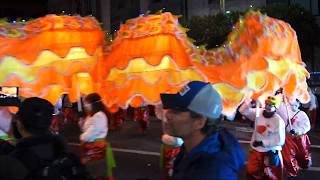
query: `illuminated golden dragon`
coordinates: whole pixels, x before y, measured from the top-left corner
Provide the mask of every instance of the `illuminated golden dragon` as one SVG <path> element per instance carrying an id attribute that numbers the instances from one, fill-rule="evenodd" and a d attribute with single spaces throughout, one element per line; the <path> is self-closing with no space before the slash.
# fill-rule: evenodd
<path id="1" fill-rule="evenodd" d="M 104 35 L 98 23 L 92 17 L 64 16 L 49 15 L 26 23 L 22 25 L 0 24 L 0 85 L 21 86 L 21 96 L 38 96 L 43 97 L 55 103 L 62 93 L 69 93 L 73 101 L 82 93 L 98 92 L 103 98 L 107 106 L 112 110 L 116 110 L 120 107 L 125 108 L 129 105 L 136 107 L 145 104 L 158 104 L 160 99 L 159 94 L 165 92 L 175 92 L 188 82 L 194 80 L 208 81 L 218 90 L 223 99 L 223 113 L 228 114 L 233 113 L 238 105 L 246 98 L 259 98 L 263 100 L 266 96 L 275 92 L 279 87 L 283 87 L 287 95 L 296 97 L 303 102 L 307 102 L 309 98 L 307 91 L 306 79 L 309 75 L 302 61 L 295 31 L 285 22 L 254 12 L 250 12 L 240 19 L 223 46 L 210 50 L 198 48 L 188 39 L 185 28 L 181 27 L 178 22 L 178 17 L 168 13 L 153 15 L 143 16 L 128 20 L 120 29 L 111 46 L 105 44 Z"/>
<path id="2" fill-rule="evenodd" d="M 143 104 L 159 104 L 159 94 L 165 92 L 175 92 L 189 81 L 194 80 L 209 81 L 219 92 L 223 99 L 223 110 L 225 114 L 232 114 L 238 105 L 246 98 L 263 99 L 268 95 L 273 94 L 279 87 L 283 87 L 287 95 L 297 97 L 300 101 L 305 102 L 309 99 L 307 91 L 306 77 L 309 75 L 301 58 L 297 38 L 294 30 L 287 23 L 261 14 L 257 12 L 250 12 L 240 19 L 222 47 L 210 50 L 200 49 L 191 43 L 186 34 L 186 30 L 179 25 L 177 16 L 167 13 L 156 15 L 143 16 L 129 20 L 122 25 L 107 57 L 105 66 L 107 70 L 103 78 L 105 100 L 109 108 L 120 106 L 125 108 L 129 105 L 134 106 L 139 106 Z"/>

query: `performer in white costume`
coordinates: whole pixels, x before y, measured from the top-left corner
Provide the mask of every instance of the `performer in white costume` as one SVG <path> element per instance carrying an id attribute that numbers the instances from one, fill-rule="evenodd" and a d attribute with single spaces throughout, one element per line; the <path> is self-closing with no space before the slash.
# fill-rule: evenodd
<path id="1" fill-rule="evenodd" d="M 276 111 L 279 106 L 281 101 L 278 97 L 273 96 L 268 98 L 265 102 L 265 109 L 258 109 L 250 107 L 250 101 L 245 101 L 239 109 L 239 112 L 251 120 L 255 121 L 255 127 L 254 131 L 252 135 L 251 144 L 251 150 L 249 154 L 247 166 L 247 175 L 248 179 L 282 179 L 283 173 L 283 164 L 281 154 L 282 146 L 285 141 L 285 125 L 282 119 L 276 112 Z"/>

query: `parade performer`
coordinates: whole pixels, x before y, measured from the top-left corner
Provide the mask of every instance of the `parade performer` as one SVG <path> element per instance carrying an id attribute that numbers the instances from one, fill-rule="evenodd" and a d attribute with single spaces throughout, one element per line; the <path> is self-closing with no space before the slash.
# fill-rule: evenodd
<path id="1" fill-rule="evenodd" d="M 108 179 L 113 179 L 112 170 L 115 166 L 115 162 L 113 156 L 111 147 L 109 143 L 107 143 L 106 138 L 108 131 L 108 124 L 107 111 L 104 105 L 101 100 L 101 97 L 97 93 L 93 93 L 86 96 L 84 100 L 84 109 L 87 116 L 84 120 L 79 122 L 83 132 L 80 136 L 82 150 L 81 157 L 82 162 L 86 165 L 88 170 L 94 177 L 99 179 L 103 179 L 107 176 Z M 108 172 L 102 171 L 101 165 L 105 165 Z"/>
<path id="2" fill-rule="evenodd" d="M 55 134 L 59 134 L 59 130 L 60 131 L 62 126 L 66 124 L 71 122 L 75 123 L 78 122 L 79 119 L 76 113 L 76 112 L 73 111 L 71 102 L 68 94 L 63 94 L 55 105 L 54 110 L 55 111 L 54 114 L 51 126 L 50 127 L 50 131 Z"/>
<path id="3" fill-rule="evenodd" d="M 181 145 L 183 144 L 183 140 L 181 138 L 168 135 L 169 134 L 163 134 L 161 139 L 162 139 L 161 153 L 160 158 L 160 167 L 163 169 L 165 178 L 163 179 L 167 180 L 171 180 L 173 172 L 173 167 L 174 161 L 178 154 L 179 154 Z"/>
<path id="4" fill-rule="evenodd" d="M 306 169 L 311 166 L 311 144 L 308 135 L 306 134 L 310 129 L 310 122 L 308 117 L 306 113 L 299 109 L 300 103 L 295 99 L 287 103 L 283 102 L 277 113 L 282 117 L 285 123 L 286 127 L 286 135 L 285 144 L 283 147 L 282 153 L 284 164 L 285 169 L 286 167 L 286 175 L 289 177 L 294 177 L 298 176 L 300 169 Z"/>
<path id="5" fill-rule="evenodd" d="M 246 101 L 239 109 L 240 113 L 247 117 L 251 120 L 255 120 L 255 128 L 251 140 L 251 150 L 249 154 L 247 166 L 247 175 L 248 179 L 282 179 L 283 175 L 283 165 L 281 153 L 282 146 L 285 141 L 285 125 L 282 119 L 276 112 L 279 107 L 281 100 L 278 96 L 271 96 L 266 99 L 265 103 L 265 107 L 262 111 L 258 108 L 250 108 L 250 101 Z"/>
<path id="6" fill-rule="evenodd" d="M 149 115 L 148 106 L 141 106 L 143 107 L 134 108 L 134 121 L 137 121 L 139 124 L 140 130 L 139 128 L 140 133 L 145 135 L 146 133 L 147 128 L 148 130 L 149 124 L 149 117 L 150 119 Z"/>
<path id="7" fill-rule="evenodd" d="M 309 105 L 310 103 L 308 110 L 310 114 L 309 114 L 311 126 L 312 129 L 315 129 L 317 125 L 317 115 L 318 117 L 317 113 L 318 105 L 317 97 L 315 95 L 314 91 L 310 88 L 308 88 L 308 90 L 310 97 L 310 101 Z"/>
<path id="8" fill-rule="evenodd" d="M 164 110 L 162 104 L 154 107 L 154 113 L 156 117 L 162 121 L 163 133 L 162 138 L 161 136 L 162 143 L 160 149 L 160 168 L 163 170 L 164 174 L 164 179 L 167 180 L 171 180 L 173 172 L 173 164 L 175 159 L 179 153 L 180 152 L 180 148 L 183 144 L 183 140 L 182 139 L 178 137 L 170 136 L 167 131 L 168 131 L 166 126 L 167 120 L 165 116 L 166 110 Z"/>
<path id="9" fill-rule="evenodd" d="M 7 154 L 13 150 L 15 142 L 15 140 L 11 135 L 10 137 L 11 132 L 11 128 L 10 128 L 13 115 L 10 112 L 7 107 L 0 107 L 0 155 Z"/>
<path id="10" fill-rule="evenodd" d="M 7 107 L 0 107 L 0 139 L 6 140 L 11 138 L 9 136 L 8 134 L 10 130 L 11 121 L 12 119 L 12 115 L 8 109 Z"/>
<path id="11" fill-rule="evenodd" d="M 110 113 L 111 117 L 111 122 L 109 122 L 110 128 L 112 130 L 121 129 L 123 127 L 127 114 L 127 110 L 125 109 L 119 108 L 119 110 L 118 111 L 114 113 Z"/>

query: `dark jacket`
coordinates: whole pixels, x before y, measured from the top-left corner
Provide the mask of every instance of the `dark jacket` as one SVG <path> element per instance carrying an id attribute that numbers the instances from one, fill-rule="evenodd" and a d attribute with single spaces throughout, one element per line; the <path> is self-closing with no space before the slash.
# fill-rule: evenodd
<path id="1" fill-rule="evenodd" d="M 8 154 L 7 157 L 0 157 L 0 169 L 1 169 L 6 166 L 6 172 L 3 172 L 0 170 L 0 176 L 6 179 L 22 179 L 26 178 L 27 174 L 43 166 L 43 163 L 50 162 L 58 157 L 62 153 L 65 151 L 65 146 L 63 142 L 59 137 L 51 135 L 46 135 L 42 136 L 35 136 L 21 139 L 16 145 L 13 151 Z M 3 164 L 10 159 L 14 159 L 18 161 L 12 161 L 9 165 Z M 13 168 L 22 166 L 25 168 L 21 168 L 14 170 L 11 169 Z M 14 178 L 16 174 L 20 174 L 19 178 Z M 13 171 L 13 174 L 8 173 Z"/>
<path id="2" fill-rule="evenodd" d="M 174 163 L 173 180 L 224 180 L 222 179 L 230 180 L 237 179 L 237 173 L 242 166 L 244 165 L 245 157 L 244 153 L 237 140 L 228 132 L 224 129 L 220 129 L 207 137 L 198 145 L 194 148 L 187 154 L 182 146 L 182 150 L 177 157 Z"/>
<path id="3" fill-rule="evenodd" d="M 12 144 L 5 140 L 1 139 L 0 140 L 0 155 L 6 155 L 13 151 L 14 150 L 14 146 Z"/>

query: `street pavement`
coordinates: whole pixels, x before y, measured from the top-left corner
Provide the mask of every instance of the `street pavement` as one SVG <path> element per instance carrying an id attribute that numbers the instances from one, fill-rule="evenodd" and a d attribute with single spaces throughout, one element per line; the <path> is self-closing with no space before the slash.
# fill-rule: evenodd
<path id="1" fill-rule="evenodd" d="M 163 180 L 163 175 L 159 167 L 160 150 L 162 130 L 161 127 L 161 121 L 154 119 L 152 119 L 148 130 L 146 134 L 141 134 L 138 130 L 138 123 L 128 120 L 125 123 L 122 129 L 114 130 L 110 131 L 107 140 L 111 143 L 117 163 L 117 166 L 114 171 L 114 175 L 117 180 Z M 293 179 L 300 180 L 310 178 L 320 178 L 320 132 L 310 132 L 309 135 L 312 145 L 312 156 L 313 164 L 311 168 L 302 172 L 301 175 Z M 252 129 L 248 123 L 242 122 L 232 122 L 226 121 L 221 124 L 238 138 L 247 155 L 249 150 L 249 142 L 251 137 Z M 78 139 L 79 131 L 75 125 L 69 125 L 62 134 L 66 136 L 70 149 L 74 152 L 79 153 L 79 143 Z M 238 176 L 240 180 L 246 179 L 245 172 L 245 167 L 240 172 Z"/>

